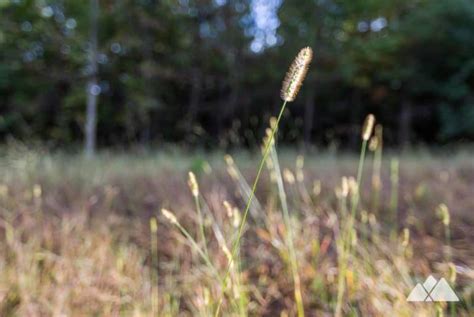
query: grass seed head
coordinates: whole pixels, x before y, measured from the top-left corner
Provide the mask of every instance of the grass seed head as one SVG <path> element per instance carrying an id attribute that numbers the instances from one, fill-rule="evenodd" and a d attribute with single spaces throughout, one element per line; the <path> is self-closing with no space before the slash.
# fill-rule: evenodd
<path id="1" fill-rule="evenodd" d="M 150 231 L 153 233 L 157 233 L 157 221 L 155 217 L 151 217 L 153 218 L 150 218 Z"/>
<path id="2" fill-rule="evenodd" d="M 410 239 L 410 232 L 408 228 L 404 228 L 403 231 L 402 237 L 402 241 L 401 243 L 403 247 L 407 247 L 409 243 Z"/>
<path id="3" fill-rule="evenodd" d="M 188 175 L 188 185 L 191 190 L 192 194 L 194 197 L 198 197 L 199 193 L 199 187 L 196 178 L 195 174 L 193 172 L 189 172 Z"/>
<path id="4" fill-rule="evenodd" d="M 270 127 L 272 129 L 276 129 L 277 125 L 277 118 L 273 116 L 272 116 L 269 121 Z"/>
<path id="5" fill-rule="evenodd" d="M 351 228 L 351 232 L 349 233 L 351 233 L 350 237 L 351 239 L 350 241 L 352 246 L 356 247 L 358 243 L 358 239 L 357 230 L 356 232 L 355 228 Z"/>
<path id="6" fill-rule="evenodd" d="M 377 150 L 378 146 L 378 137 L 375 135 L 374 135 L 370 138 L 369 145 L 369 150 L 373 152 Z"/>
<path id="7" fill-rule="evenodd" d="M 238 228 L 239 227 L 241 222 L 241 218 L 240 211 L 235 207 L 234 206 L 232 216 L 233 214 L 232 224 L 234 228 Z"/>
<path id="8" fill-rule="evenodd" d="M 233 159 L 230 155 L 226 154 L 224 157 L 227 167 L 227 171 L 233 180 L 238 181 L 239 179 L 239 174 L 237 169 L 235 165 L 235 163 Z"/>
<path id="9" fill-rule="evenodd" d="M 233 209 L 230 203 L 226 200 L 224 200 L 223 204 L 226 210 L 227 215 L 230 219 L 233 215 Z"/>
<path id="10" fill-rule="evenodd" d="M 281 93 L 281 97 L 284 101 L 289 102 L 294 101 L 305 78 L 311 61 L 313 56 L 313 52 L 310 47 L 306 47 L 301 49 L 291 65 L 286 75 L 282 85 Z"/>
<path id="11" fill-rule="evenodd" d="M 41 198 L 42 193 L 42 189 L 40 185 L 39 184 L 35 184 L 33 187 L 33 194 L 34 198 L 39 199 L 37 198 Z"/>
<path id="12" fill-rule="evenodd" d="M 164 217 L 171 223 L 176 225 L 178 222 L 176 217 L 172 212 L 168 210 L 163 208 L 161 211 Z"/>
<path id="13" fill-rule="evenodd" d="M 319 196 L 321 192 L 321 182 L 320 180 L 316 180 L 313 182 L 313 186 L 312 189 L 313 193 L 315 196 Z"/>
<path id="14" fill-rule="evenodd" d="M 272 133 L 272 129 L 268 128 L 265 131 L 265 135 L 263 139 L 262 146 L 261 151 L 262 149 L 262 153 L 264 153 L 267 146 L 269 141 L 271 141 L 271 146 L 274 146 L 275 142 L 275 138 L 274 138 Z"/>
<path id="15" fill-rule="evenodd" d="M 449 210 L 446 204 L 440 204 L 437 208 L 437 213 L 439 217 L 440 217 L 442 221 L 444 226 L 449 226 L 450 222 L 450 215 Z"/>
<path id="16" fill-rule="evenodd" d="M 373 114 L 369 114 L 365 119 L 362 131 L 362 138 L 364 141 L 368 141 L 370 138 L 371 137 L 375 122 L 375 117 Z"/>
<path id="17" fill-rule="evenodd" d="M 304 156 L 300 155 L 298 155 L 296 161 L 296 178 L 299 183 L 302 183 L 304 180 L 304 173 L 303 169 L 304 165 Z"/>
<path id="18" fill-rule="evenodd" d="M 227 153 L 224 157 L 224 159 L 227 165 L 234 165 L 234 161 L 232 157 L 233 156 L 231 156 L 228 154 Z"/>
<path id="19" fill-rule="evenodd" d="M 232 255 L 230 251 L 226 245 L 222 243 L 221 248 L 227 259 L 231 268 L 233 267 L 233 264 Z"/>
<path id="20" fill-rule="evenodd" d="M 349 193 L 349 184 L 348 179 L 345 175 L 344 177 L 343 175 L 341 185 L 342 195 L 343 197 L 347 197 Z"/>
<path id="21" fill-rule="evenodd" d="M 295 178 L 294 174 L 288 169 L 286 167 L 283 171 L 283 177 L 284 179 L 288 184 L 293 185 L 295 182 Z"/>
<path id="22" fill-rule="evenodd" d="M 240 222 L 240 214 L 239 210 L 235 207 L 233 207 L 226 199 L 223 203 L 224 206 L 226 210 L 227 216 L 231 219 L 232 223 L 232 226 L 236 228 L 239 226 Z"/>
<path id="23" fill-rule="evenodd" d="M 348 178 L 348 182 L 349 192 L 353 195 L 357 195 L 359 191 L 359 187 L 357 182 L 355 178 L 351 176 L 351 177 Z"/>

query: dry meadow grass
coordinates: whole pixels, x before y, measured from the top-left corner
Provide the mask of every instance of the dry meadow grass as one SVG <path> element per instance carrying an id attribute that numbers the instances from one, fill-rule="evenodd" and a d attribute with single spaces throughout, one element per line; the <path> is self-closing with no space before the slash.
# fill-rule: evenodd
<path id="1" fill-rule="evenodd" d="M 222 299 L 221 313 L 225 316 L 294 316 L 297 311 L 294 294 L 292 255 L 296 258 L 304 311 L 307 316 L 328 316 L 333 315 L 337 299 L 341 248 L 353 190 L 349 176 L 355 176 L 358 160 L 350 155 L 318 153 L 305 156 L 305 165 L 294 153 L 288 152 L 279 157 L 286 202 L 282 204 L 274 162 L 265 171 L 250 211 L 237 259 L 230 267 L 229 281 L 223 282 L 231 258 L 230 253 L 249 191 L 258 156 L 239 154 L 225 163 L 221 154 L 203 154 L 163 153 L 135 156 L 104 154 L 93 161 L 66 155 L 51 155 L 22 151 L 2 158 L 0 188 L 0 316 L 198 316 L 213 316 Z M 390 154 L 385 155 L 381 169 L 381 186 L 372 187 L 372 154 L 369 154 L 360 191 L 361 199 L 349 237 L 347 264 L 344 270 L 343 314 L 357 316 L 417 316 L 448 315 L 454 309 L 439 303 L 408 304 L 406 297 L 416 282 L 423 281 L 429 274 L 449 279 L 461 300 L 454 308 L 457 316 L 469 316 L 473 314 L 474 218 L 474 169 L 469 153 L 442 157 L 420 153 L 403 155 L 399 159 L 399 182 L 395 183 L 390 171 Z M 170 210 L 195 243 L 190 242 L 176 226 L 159 212 L 163 208 Z M 449 209 L 449 241 L 446 240 L 446 224 L 437 212 L 441 203 Z M 195 200 L 187 182 L 189 169 L 195 172 L 199 188 L 194 188 Z M 293 249 L 288 247 L 289 226 L 291 226 Z M 282 208 L 286 204 L 290 219 L 285 219 Z"/>

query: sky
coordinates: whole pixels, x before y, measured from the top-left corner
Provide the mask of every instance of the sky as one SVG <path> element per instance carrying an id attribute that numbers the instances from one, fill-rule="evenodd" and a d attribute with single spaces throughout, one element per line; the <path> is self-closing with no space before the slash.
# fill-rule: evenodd
<path id="1" fill-rule="evenodd" d="M 277 30 L 280 24 L 277 13 L 279 8 L 282 4 L 282 0 L 253 0 L 251 4 L 251 17 L 254 22 L 254 27 L 250 30 L 254 38 L 250 47 L 252 51 L 257 53 L 263 51 L 266 47 L 270 47 L 278 43 Z"/>

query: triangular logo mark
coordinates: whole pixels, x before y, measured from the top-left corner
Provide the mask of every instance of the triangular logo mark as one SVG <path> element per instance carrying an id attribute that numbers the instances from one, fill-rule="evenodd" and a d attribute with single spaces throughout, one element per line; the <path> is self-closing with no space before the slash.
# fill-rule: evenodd
<path id="1" fill-rule="evenodd" d="M 429 302 L 436 301 L 455 302 L 459 301 L 459 299 L 446 280 L 442 277 L 438 282 L 434 277 L 430 275 L 423 284 L 417 283 L 413 290 L 410 293 L 407 298 L 407 301 L 412 302 Z"/>
<path id="2" fill-rule="evenodd" d="M 407 301 L 414 302 L 420 302 L 425 301 L 428 296 L 428 294 L 425 290 L 422 285 L 418 283 L 410 293 L 407 299 Z"/>
<path id="3" fill-rule="evenodd" d="M 434 277 L 430 275 L 425 281 L 423 284 L 424 289 L 429 293 L 431 292 L 437 283 L 437 281 Z"/>
<path id="4" fill-rule="evenodd" d="M 448 283 L 444 278 L 441 278 L 441 279 L 430 293 L 431 298 L 435 301 L 455 302 L 459 301 L 459 299 Z"/>

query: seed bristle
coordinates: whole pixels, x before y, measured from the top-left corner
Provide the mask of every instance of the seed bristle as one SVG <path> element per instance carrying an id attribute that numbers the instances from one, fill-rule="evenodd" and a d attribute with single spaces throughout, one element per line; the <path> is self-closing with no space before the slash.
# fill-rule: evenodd
<path id="1" fill-rule="evenodd" d="M 161 211 L 164 217 L 167 218 L 170 223 L 174 224 L 178 224 L 177 218 L 176 217 L 172 212 L 168 210 L 163 208 Z"/>
<path id="2" fill-rule="evenodd" d="M 375 116 L 372 114 L 368 114 L 365 120 L 362 131 L 362 138 L 364 141 L 368 141 L 370 138 L 371 137 L 375 122 Z"/>
<path id="3" fill-rule="evenodd" d="M 282 85 L 281 93 L 281 97 L 284 101 L 289 102 L 294 101 L 300 89 L 304 79 L 305 78 L 311 61 L 313 56 L 313 52 L 310 47 L 306 47 L 301 49 L 291 65 L 286 75 Z"/>

